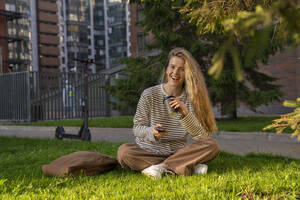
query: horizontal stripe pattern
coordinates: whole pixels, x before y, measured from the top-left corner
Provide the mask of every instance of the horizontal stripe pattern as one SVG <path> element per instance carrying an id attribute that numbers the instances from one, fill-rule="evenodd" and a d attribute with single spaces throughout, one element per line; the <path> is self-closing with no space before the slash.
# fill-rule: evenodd
<path id="1" fill-rule="evenodd" d="M 165 92 L 161 84 L 144 90 L 140 98 L 134 118 L 134 123 L 133 132 L 136 137 L 136 142 L 139 146 L 147 151 L 154 153 L 161 154 L 171 154 L 175 152 L 179 149 L 184 147 L 186 143 L 188 135 L 191 135 L 194 139 L 198 139 L 209 136 L 208 134 L 203 128 L 200 123 L 195 116 L 192 105 L 189 99 L 188 99 L 185 91 L 177 98 L 185 103 L 190 112 L 183 119 L 179 112 L 176 117 L 168 117 L 167 109 L 163 103 L 164 98 L 168 96 Z M 159 140 L 155 140 L 152 130 L 155 124 L 161 124 L 164 129 L 169 133 L 163 137 Z"/>

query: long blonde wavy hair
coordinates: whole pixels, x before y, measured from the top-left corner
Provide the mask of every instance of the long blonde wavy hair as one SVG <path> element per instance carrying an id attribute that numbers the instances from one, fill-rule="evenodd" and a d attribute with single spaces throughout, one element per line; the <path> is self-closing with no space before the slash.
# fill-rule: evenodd
<path id="1" fill-rule="evenodd" d="M 170 59 L 174 56 L 184 59 L 185 76 L 185 80 L 183 85 L 191 102 L 193 106 L 196 117 L 201 123 L 202 126 L 210 133 L 217 132 L 217 127 L 213 111 L 212 110 L 212 105 L 209 96 L 204 78 L 200 69 L 200 65 L 198 63 L 188 51 L 183 48 L 176 48 L 171 50 L 168 57 L 168 61 L 164 69 L 164 72 L 162 78 L 162 82 L 167 82 L 167 78 L 166 71 L 169 64 Z"/>

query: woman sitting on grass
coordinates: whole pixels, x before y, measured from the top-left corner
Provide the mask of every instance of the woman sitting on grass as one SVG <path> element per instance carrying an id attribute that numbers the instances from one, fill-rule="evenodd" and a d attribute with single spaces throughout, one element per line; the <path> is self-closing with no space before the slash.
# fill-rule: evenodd
<path id="1" fill-rule="evenodd" d="M 216 140 L 209 137 L 210 133 L 216 132 L 217 128 L 211 104 L 204 79 L 197 62 L 188 51 L 182 48 L 175 48 L 169 54 L 169 58 L 164 70 L 163 79 L 164 83 L 147 89 L 141 95 L 134 118 L 134 124 L 133 131 L 136 138 L 136 144 L 122 144 L 118 150 L 118 160 L 122 167 L 126 169 L 141 171 L 145 175 L 155 178 L 160 178 L 163 173 L 174 173 L 182 175 L 205 174 L 207 171 L 207 165 L 203 164 L 213 159 L 218 155 L 219 149 Z M 169 105 L 177 111 L 177 115 L 173 117 L 169 116 L 166 106 L 163 103 L 167 96 L 173 96 Z M 189 145 L 186 144 L 188 135 L 192 136 L 194 142 Z"/>

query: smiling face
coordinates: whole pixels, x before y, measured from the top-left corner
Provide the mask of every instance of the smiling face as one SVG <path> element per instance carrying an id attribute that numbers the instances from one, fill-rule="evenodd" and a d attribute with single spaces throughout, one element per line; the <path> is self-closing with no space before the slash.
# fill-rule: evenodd
<path id="1" fill-rule="evenodd" d="M 184 82 L 185 76 L 185 70 L 184 66 L 185 62 L 184 59 L 176 56 L 172 56 L 170 60 L 165 72 L 165 76 L 168 84 L 171 86 L 182 87 Z"/>

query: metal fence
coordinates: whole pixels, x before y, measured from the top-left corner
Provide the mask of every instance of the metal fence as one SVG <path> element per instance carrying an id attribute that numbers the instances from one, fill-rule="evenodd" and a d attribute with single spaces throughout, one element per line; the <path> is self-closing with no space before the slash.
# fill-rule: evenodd
<path id="1" fill-rule="evenodd" d="M 18 73 L 0 74 L 0 121 L 27 121 L 50 120 L 69 119 L 82 117 L 83 79 L 83 74 L 79 73 L 68 73 L 46 72 L 20 72 Z M 107 104 L 108 97 L 103 88 L 108 82 L 103 74 L 90 74 L 88 77 L 88 89 L 89 117 L 96 117 L 109 116 L 109 108 Z"/>
<path id="2" fill-rule="evenodd" d="M 29 73 L 15 73 L 13 74 L 6 74 L 0 76 L 0 120 L 11 120 L 15 121 L 22 120 L 26 120 L 30 119 L 30 92 Z"/>

